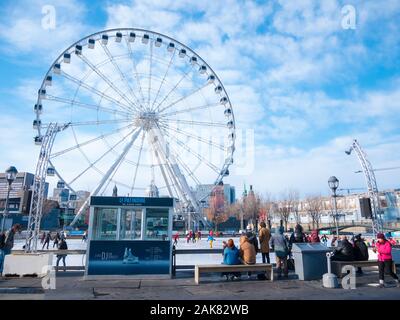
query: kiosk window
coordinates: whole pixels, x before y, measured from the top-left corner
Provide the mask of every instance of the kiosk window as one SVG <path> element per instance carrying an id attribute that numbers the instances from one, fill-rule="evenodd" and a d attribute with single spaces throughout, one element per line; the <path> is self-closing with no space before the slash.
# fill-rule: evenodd
<path id="1" fill-rule="evenodd" d="M 95 211 L 94 220 L 93 227 L 94 225 L 93 236 L 93 240 L 116 240 L 117 230 L 117 221 L 118 209 L 106 208 L 96 208 Z"/>
<path id="2" fill-rule="evenodd" d="M 120 239 L 123 240 L 136 239 L 140 239 L 141 237 L 141 230 L 142 214 L 142 210 L 122 210 L 121 216 Z"/>
<path id="3" fill-rule="evenodd" d="M 169 209 L 146 209 L 145 233 L 145 239 L 148 240 L 154 239 L 163 240 L 168 240 L 168 227 Z"/>

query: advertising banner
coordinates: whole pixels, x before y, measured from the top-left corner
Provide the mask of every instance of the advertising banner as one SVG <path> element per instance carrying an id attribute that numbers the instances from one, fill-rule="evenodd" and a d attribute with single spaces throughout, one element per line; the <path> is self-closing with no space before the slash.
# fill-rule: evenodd
<path id="1" fill-rule="evenodd" d="M 171 245 L 170 241 L 106 241 L 90 241 L 90 246 L 88 266 L 88 275 L 123 275 L 170 274 L 171 256 Z"/>

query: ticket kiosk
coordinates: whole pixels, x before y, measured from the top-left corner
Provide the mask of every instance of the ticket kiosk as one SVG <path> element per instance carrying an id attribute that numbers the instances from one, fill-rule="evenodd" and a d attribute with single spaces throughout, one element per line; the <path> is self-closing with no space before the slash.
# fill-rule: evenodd
<path id="1" fill-rule="evenodd" d="M 91 197 L 90 204 L 90 213 L 89 232 L 85 277 L 98 276 L 139 276 L 160 275 L 166 277 L 171 277 L 172 267 L 172 244 L 171 240 L 174 199 L 170 198 L 126 197 Z"/>

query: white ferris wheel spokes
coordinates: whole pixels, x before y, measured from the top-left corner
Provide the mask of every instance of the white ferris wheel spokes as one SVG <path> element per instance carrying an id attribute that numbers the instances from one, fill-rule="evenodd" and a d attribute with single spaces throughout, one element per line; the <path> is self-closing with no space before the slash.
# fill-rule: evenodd
<path id="1" fill-rule="evenodd" d="M 48 151 L 49 175 L 54 174 L 67 185 L 71 192 L 86 189 L 93 195 L 110 194 L 114 185 L 118 186 L 120 194 L 134 196 L 145 196 L 149 186 L 156 189 L 159 196 L 169 196 L 179 199 L 180 210 L 191 208 L 195 220 L 203 220 L 200 214 L 199 199 L 195 194 L 196 186 L 210 182 L 217 185 L 228 174 L 235 148 L 235 121 L 231 103 L 223 85 L 211 67 L 195 52 L 181 43 L 167 36 L 146 30 L 130 28 L 102 31 L 81 39 L 66 50 L 57 58 L 46 75 L 39 90 L 35 113 L 34 128 L 38 131 L 34 141 L 40 145 L 47 129 L 53 122 L 65 127 L 58 131 L 53 147 Z M 77 211 L 76 220 L 86 208 L 87 200 Z"/>

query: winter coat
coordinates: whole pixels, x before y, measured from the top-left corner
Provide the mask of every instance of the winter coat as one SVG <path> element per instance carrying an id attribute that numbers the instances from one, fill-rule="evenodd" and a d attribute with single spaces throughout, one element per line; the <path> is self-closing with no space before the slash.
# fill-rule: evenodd
<path id="1" fill-rule="evenodd" d="M 297 228 L 296 228 L 294 232 L 292 234 L 290 238 L 289 244 L 291 249 L 293 243 L 303 243 L 307 242 L 306 236 L 305 235 L 302 230 L 303 229 Z"/>
<path id="2" fill-rule="evenodd" d="M 253 232 L 250 231 L 246 233 L 247 238 L 248 238 L 250 243 L 253 244 L 254 247 L 256 251 L 256 253 L 259 251 L 258 240 L 256 236 Z"/>
<path id="3" fill-rule="evenodd" d="M 270 230 L 264 227 L 260 229 L 259 233 L 260 249 L 262 253 L 269 253 L 270 251 L 269 243 L 271 236 Z"/>
<path id="4" fill-rule="evenodd" d="M 333 260 L 339 259 L 342 260 L 349 261 L 353 261 L 354 259 L 354 249 L 350 242 L 346 239 L 339 242 L 338 247 L 335 248 Z"/>
<path id="5" fill-rule="evenodd" d="M 289 252 L 289 246 L 287 241 L 283 234 L 277 233 L 275 233 L 272 237 L 270 241 L 270 245 L 274 250 L 276 256 L 282 258 L 288 257 L 287 256 Z"/>
<path id="6" fill-rule="evenodd" d="M 61 250 L 68 250 L 68 247 L 66 242 L 65 241 L 61 241 L 58 246 L 58 249 Z M 68 256 L 65 254 L 60 254 L 62 255 L 57 255 L 57 257 L 62 256 Z"/>
<path id="7" fill-rule="evenodd" d="M 241 264 L 240 259 L 240 252 L 235 245 L 232 248 L 226 247 L 224 250 L 223 264 L 230 265 L 234 265 Z"/>
<path id="8" fill-rule="evenodd" d="M 244 240 L 243 236 L 240 241 L 240 255 L 242 259 L 245 264 L 255 264 L 256 262 L 256 252 L 255 248 L 253 244 L 248 241 L 250 240 Z"/>
<path id="9" fill-rule="evenodd" d="M 378 252 L 378 260 L 381 261 L 388 261 L 392 260 L 392 253 L 391 255 L 392 248 L 390 243 L 386 240 L 384 243 L 380 243 L 378 240 L 375 245 Z"/>
<path id="10" fill-rule="evenodd" d="M 313 231 L 310 237 L 310 242 L 313 243 L 319 243 L 320 241 L 320 237 L 319 239 L 318 233 L 317 231 Z"/>
<path id="11" fill-rule="evenodd" d="M 361 240 L 355 240 L 354 245 L 354 257 L 356 261 L 368 261 L 369 257 L 368 248 L 363 240 L 359 239 Z"/>

